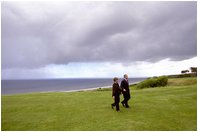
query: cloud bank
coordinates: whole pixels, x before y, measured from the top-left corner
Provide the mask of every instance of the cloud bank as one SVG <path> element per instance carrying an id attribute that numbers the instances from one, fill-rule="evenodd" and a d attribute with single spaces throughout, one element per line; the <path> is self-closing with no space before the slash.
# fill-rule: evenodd
<path id="1" fill-rule="evenodd" d="M 188 59 L 196 56 L 197 52 L 197 30 L 197 6 L 195 1 L 193 2 L 15 2 L 3 1 L 1 13 L 2 17 L 2 69 L 17 68 L 40 68 L 52 64 L 66 64 L 76 62 L 84 63 L 85 62 L 98 62 L 129 63 L 139 61 L 155 62 L 168 58 L 175 61 Z"/>

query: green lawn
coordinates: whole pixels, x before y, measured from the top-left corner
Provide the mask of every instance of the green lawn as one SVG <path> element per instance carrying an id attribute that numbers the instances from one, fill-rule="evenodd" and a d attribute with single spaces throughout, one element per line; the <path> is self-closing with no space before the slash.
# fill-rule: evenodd
<path id="1" fill-rule="evenodd" d="M 169 79 L 169 84 L 167 87 L 155 88 L 150 88 L 139 90 L 131 89 L 132 99 L 128 102 L 131 108 L 127 109 L 120 106 L 121 111 L 117 112 L 111 109 L 110 105 L 113 101 L 111 97 L 111 91 L 107 89 L 105 90 L 100 90 L 81 92 L 72 92 L 68 93 L 64 92 L 48 93 L 37 93 L 16 95 L 2 96 L 2 111 L 1 116 L 2 120 L 2 130 L 197 130 L 197 83 L 196 78 L 182 78 L 178 79 Z M 123 99 L 122 95 L 120 99 Z"/>

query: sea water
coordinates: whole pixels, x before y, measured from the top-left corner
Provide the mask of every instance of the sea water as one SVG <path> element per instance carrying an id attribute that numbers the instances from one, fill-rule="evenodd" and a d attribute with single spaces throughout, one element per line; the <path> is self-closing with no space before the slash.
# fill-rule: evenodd
<path id="1" fill-rule="evenodd" d="M 45 79 L 19 80 L 1 80 L 1 94 L 19 94 L 23 93 L 42 92 L 53 92 L 70 91 L 74 91 L 86 89 L 100 88 L 105 87 L 111 87 L 113 83 L 112 78 L 71 78 L 69 79 Z M 129 78 L 129 83 L 131 84 L 139 82 L 145 79 L 146 78 Z M 122 79 L 118 80 L 121 81 L 121 80 Z"/>

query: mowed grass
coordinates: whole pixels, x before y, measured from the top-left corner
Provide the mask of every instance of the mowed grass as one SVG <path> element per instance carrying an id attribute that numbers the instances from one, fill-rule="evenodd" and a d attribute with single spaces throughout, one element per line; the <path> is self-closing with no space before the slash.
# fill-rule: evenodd
<path id="1" fill-rule="evenodd" d="M 169 86 L 157 88 L 150 88 L 139 90 L 131 90 L 132 99 L 129 101 L 130 109 L 123 108 L 120 104 L 120 112 L 111 109 L 110 104 L 113 102 L 110 90 L 100 90 L 81 92 L 74 92 L 38 93 L 15 95 L 2 96 L 2 130 L 197 130 L 197 85 L 196 78 L 182 78 L 178 79 L 169 79 Z M 187 80 L 192 83 L 183 83 Z M 121 101 L 123 98 L 121 94 Z"/>

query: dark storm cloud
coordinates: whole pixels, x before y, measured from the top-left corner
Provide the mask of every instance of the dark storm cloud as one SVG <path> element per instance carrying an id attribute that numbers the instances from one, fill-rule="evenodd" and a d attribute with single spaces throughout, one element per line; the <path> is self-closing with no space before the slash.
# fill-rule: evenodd
<path id="1" fill-rule="evenodd" d="M 158 61 L 162 59 L 169 58 L 173 60 L 184 60 L 196 56 L 197 33 L 196 2 L 72 2 L 55 3 L 39 2 L 2 2 L 2 68 L 24 67 L 29 68 L 41 67 L 50 64 L 66 64 L 70 62 L 121 62 L 123 63 L 135 61 Z"/>

